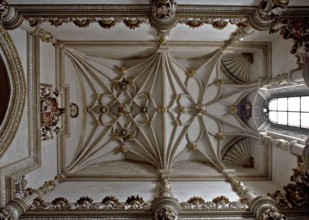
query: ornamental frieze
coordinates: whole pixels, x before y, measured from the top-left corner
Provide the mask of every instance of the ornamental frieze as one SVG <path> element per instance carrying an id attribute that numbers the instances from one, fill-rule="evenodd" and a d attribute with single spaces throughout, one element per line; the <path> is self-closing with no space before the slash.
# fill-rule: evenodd
<path id="1" fill-rule="evenodd" d="M 80 197 L 76 202 L 71 202 L 67 199 L 63 197 L 56 197 L 53 201 L 49 203 L 39 198 L 35 198 L 29 210 L 53 210 L 57 211 L 62 210 L 73 210 L 77 209 L 88 210 L 100 210 L 104 211 L 113 210 L 151 210 L 152 205 L 152 201 L 145 201 L 141 196 L 137 195 L 130 195 L 125 202 L 120 202 L 116 197 L 112 196 L 107 196 L 103 198 L 101 202 L 94 202 L 93 199 L 87 196 Z M 188 201 L 179 203 L 182 210 L 189 210 L 212 211 L 217 211 L 221 210 L 230 211 L 247 211 L 249 207 L 247 200 L 231 201 L 225 196 L 219 196 L 215 198 L 211 201 L 206 201 L 201 197 L 193 196 Z M 165 215 L 163 209 L 159 209 L 157 215 Z M 164 198 L 173 198 L 171 197 L 161 197 Z M 164 208 L 164 204 L 162 202 Z"/>

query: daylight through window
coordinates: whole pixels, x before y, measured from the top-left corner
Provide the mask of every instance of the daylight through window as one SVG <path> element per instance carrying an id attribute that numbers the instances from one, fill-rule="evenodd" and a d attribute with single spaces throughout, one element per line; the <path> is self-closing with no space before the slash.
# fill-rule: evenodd
<path id="1" fill-rule="evenodd" d="M 275 98 L 270 100 L 268 108 L 268 116 L 270 121 L 275 124 L 297 127 L 309 129 L 309 96 L 301 96 L 299 97 L 295 97 Z"/>

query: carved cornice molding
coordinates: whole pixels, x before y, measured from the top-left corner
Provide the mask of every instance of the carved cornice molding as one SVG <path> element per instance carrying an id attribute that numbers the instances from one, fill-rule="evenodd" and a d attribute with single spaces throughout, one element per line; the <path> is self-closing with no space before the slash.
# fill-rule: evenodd
<path id="1" fill-rule="evenodd" d="M 257 30 L 269 30 L 274 23 L 277 16 L 279 15 L 287 17 L 304 17 L 306 14 L 303 8 L 297 7 L 293 7 L 289 13 L 285 3 L 277 3 L 281 1 L 275 1 L 269 0 L 267 7 L 263 5 L 264 1 L 262 1 L 260 6 L 256 7 L 252 6 L 244 6 L 240 7 L 234 6 L 221 6 L 181 5 L 177 5 L 177 17 L 165 27 L 162 26 L 161 22 L 154 18 L 151 12 L 152 8 L 147 5 L 66 5 L 13 5 L 16 11 L 28 20 L 34 26 L 42 22 L 49 21 L 51 25 L 58 26 L 64 23 L 73 22 L 80 27 L 87 27 L 90 23 L 97 22 L 104 28 L 111 28 L 117 23 L 128 20 L 131 23 L 138 23 L 147 21 L 149 19 L 154 26 L 159 25 L 159 29 L 164 29 L 173 27 L 177 22 L 186 24 L 193 28 L 199 27 L 203 24 L 212 24 L 216 28 L 222 29 L 226 25 L 226 21 L 239 26 L 247 26 L 248 24 Z M 287 12 L 285 16 L 282 11 Z"/>

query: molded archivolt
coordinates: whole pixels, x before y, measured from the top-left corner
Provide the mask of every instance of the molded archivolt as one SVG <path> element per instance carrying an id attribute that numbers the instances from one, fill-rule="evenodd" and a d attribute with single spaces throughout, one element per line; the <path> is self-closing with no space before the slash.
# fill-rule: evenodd
<path id="1" fill-rule="evenodd" d="M 2 120 L 3 121 L 8 108 L 10 96 L 10 85 L 9 78 L 5 64 L 1 55 L 0 56 L 0 125 L 2 124 Z"/>
<path id="2" fill-rule="evenodd" d="M 9 34 L 4 28 L 0 26 L 0 52 L 2 56 L 3 60 L 6 65 L 8 79 L 7 79 L 10 83 L 10 98 L 8 101 L 7 109 L 3 120 L 0 126 L 0 158 L 4 154 L 7 149 L 14 138 L 19 125 L 22 114 L 24 108 L 25 96 L 25 82 L 23 70 L 21 62 L 18 53 L 12 40 Z"/>
<path id="3" fill-rule="evenodd" d="M 244 53 L 240 54 L 236 54 L 226 55 L 222 58 L 221 63 L 222 69 L 225 74 L 233 81 L 236 83 L 241 84 L 250 82 L 249 81 L 251 64 L 253 63 L 253 54 L 249 53 Z"/>
<path id="4" fill-rule="evenodd" d="M 225 166 L 231 167 L 240 166 L 244 168 L 253 168 L 254 166 L 254 159 L 251 155 L 250 143 L 248 138 L 244 138 L 231 145 L 224 154 L 223 157 L 223 162 Z"/>

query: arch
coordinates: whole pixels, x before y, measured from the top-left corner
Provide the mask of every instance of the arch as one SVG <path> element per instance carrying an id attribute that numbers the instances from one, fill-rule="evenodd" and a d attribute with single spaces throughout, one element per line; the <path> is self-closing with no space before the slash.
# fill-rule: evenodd
<path id="1" fill-rule="evenodd" d="M 8 73 L 6 67 L 6 66 L 1 55 L 0 56 L 0 127 L 4 119 L 9 105 L 10 95 L 10 83 Z"/>
<path id="2" fill-rule="evenodd" d="M 3 59 L 3 63 L 5 64 L 7 73 L 7 79 L 10 84 L 10 94 L 5 115 L 0 126 L 0 157 L 2 157 L 10 145 L 13 140 L 15 136 L 20 123 L 21 118 L 24 107 L 26 92 L 26 88 L 23 69 L 17 50 L 8 32 L 3 28 L 5 27 L 0 26 L 0 53 Z"/>

